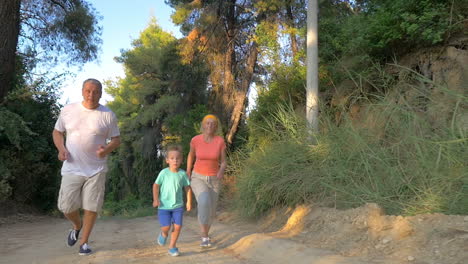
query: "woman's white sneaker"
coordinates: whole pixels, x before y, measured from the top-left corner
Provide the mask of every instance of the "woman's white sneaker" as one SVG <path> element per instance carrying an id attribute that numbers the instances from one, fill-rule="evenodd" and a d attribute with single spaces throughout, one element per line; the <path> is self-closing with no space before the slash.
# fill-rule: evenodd
<path id="1" fill-rule="evenodd" d="M 202 237 L 202 241 L 201 242 L 200 247 L 204 248 L 211 247 L 212 245 L 209 237 Z"/>

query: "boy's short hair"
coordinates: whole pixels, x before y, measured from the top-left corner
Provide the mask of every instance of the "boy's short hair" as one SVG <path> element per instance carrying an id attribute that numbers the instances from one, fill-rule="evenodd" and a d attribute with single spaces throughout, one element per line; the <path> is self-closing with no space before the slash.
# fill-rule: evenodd
<path id="1" fill-rule="evenodd" d="M 181 145 L 177 144 L 172 144 L 168 145 L 165 149 L 165 157 L 167 157 L 168 153 L 171 151 L 178 151 L 181 155 L 183 154 L 183 150 Z"/>

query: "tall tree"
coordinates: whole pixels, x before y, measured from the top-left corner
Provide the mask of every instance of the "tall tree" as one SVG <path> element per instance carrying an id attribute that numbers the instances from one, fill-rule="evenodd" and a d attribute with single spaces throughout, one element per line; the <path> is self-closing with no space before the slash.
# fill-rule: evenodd
<path id="1" fill-rule="evenodd" d="M 191 46 L 195 46 L 195 50 L 201 51 L 211 69 L 211 73 L 209 78 L 210 104 L 213 111 L 220 116 L 223 126 L 227 127 L 226 135 L 228 143 L 231 144 L 245 111 L 245 107 L 250 85 L 255 72 L 259 50 L 254 36 L 257 24 L 266 18 L 265 11 L 257 5 L 267 1 L 238 1 L 234 0 L 222 1 L 195 1 L 188 3 L 182 0 L 167 0 L 166 2 L 177 10 L 172 18 L 176 24 L 181 25 L 184 32 L 189 40 L 187 43 Z"/>
<path id="2" fill-rule="evenodd" d="M 118 61 L 124 64 L 126 76 L 113 84 L 109 84 L 106 91 L 114 97 L 113 101 L 109 103 L 109 107 L 113 109 L 119 118 L 122 135 L 122 144 L 117 159 L 120 161 L 112 164 L 110 178 L 115 184 L 108 189 L 118 195 L 114 198 L 120 198 L 129 192 L 136 196 L 145 199 L 151 190 L 146 187 L 154 181 L 154 172 L 160 170 L 162 165 L 161 154 L 164 146 L 167 142 L 178 141 L 188 150 L 189 141 L 197 133 L 194 122 L 198 124 L 201 118 L 207 112 L 199 105 L 206 104 L 206 82 L 207 70 L 198 57 L 188 62 L 181 59 L 180 41 L 170 34 L 162 30 L 154 18 L 145 30 L 141 32 L 140 37 L 133 41 L 132 49 L 123 52 Z"/>
<path id="3" fill-rule="evenodd" d="M 16 56 L 28 57 L 29 61 L 35 63 L 39 61 L 55 64 L 60 61 L 78 65 L 94 59 L 97 55 L 101 41 L 100 37 L 101 29 L 98 24 L 99 17 L 91 5 L 86 0 L 46 0 L 42 1 L 30 0 L 4 0 L 0 6 L 0 37 L 1 41 L 0 46 L 0 102 L 11 88 L 15 73 L 15 64 Z"/>
<path id="4" fill-rule="evenodd" d="M 292 10 L 292 2 L 293 1 L 289 0 L 285 2 L 286 16 L 286 23 L 290 31 L 289 30 L 290 43 L 293 56 L 295 58 L 298 51 L 298 46 L 296 36 L 296 34 L 291 30 L 295 28 L 294 16 Z"/>
<path id="5" fill-rule="evenodd" d="M 0 4 L 0 26 L 0 48 L 0 103 L 7 93 L 13 79 L 15 71 L 16 49 L 20 30 L 20 8 L 21 0 L 4 0 L 2 4 Z"/>

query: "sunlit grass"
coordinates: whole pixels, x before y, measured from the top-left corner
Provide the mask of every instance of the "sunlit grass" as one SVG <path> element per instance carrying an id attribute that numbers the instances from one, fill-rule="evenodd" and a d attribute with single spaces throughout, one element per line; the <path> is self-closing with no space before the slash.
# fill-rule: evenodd
<path id="1" fill-rule="evenodd" d="M 438 86 L 447 103 L 452 105 L 448 112 L 448 105 L 441 115 L 445 115 L 446 119 L 434 119 L 424 106 L 416 105 L 407 98 L 404 91 L 372 97 L 372 99 L 360 98 L 361 112 L 359 118 L 353 118 L 345 113 L 341 116 L 340 123 L 336 122 L 333 113 L 328 113 L 324 107 L 320 118 L 321 132 L 311 140 L 306 129 L 304 118 L 289 106 L 279 105 L 275 113 L 260 124 L 250 122 L 248 126 L 255 126 L 256 132 L 255 137 L 246 148 L 231 156 L 230 174 L 237 176 L 236 185 L 237 195 L 235 199 L 238 208 L 244 215 L 252 217 L 258 216 L 277 206 L 288 206 L 311 202 L 341 208 L 355 207 L 371 202 L 379 203 L 388 213 L 407 215 L 438 212 L 450 214 L 468 214 L 468 184 L 467 151 L 468 135 L 466 125 L 459 119 L 468 106 L 468 97 Z M 418 95 L 427 105 L 435 99 L 422 92 Z M 411 87 L 417 91 L 419 87 Z"/>

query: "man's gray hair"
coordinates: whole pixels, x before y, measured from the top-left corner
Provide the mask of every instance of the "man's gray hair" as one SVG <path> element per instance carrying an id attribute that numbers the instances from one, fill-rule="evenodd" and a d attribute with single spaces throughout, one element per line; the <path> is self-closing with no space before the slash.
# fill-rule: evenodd
<path id="1" fill-rule="evenodd" d="M 87 83 L 91 83 L 98 86 L 101 91 L 102 91 L 102 86 L 101 82 L 96 79 L 90 78 L 88 79 L 86 79 L 83 83 L 82 89 L 83 87 L 84 89 L 85 84 Z"/>

